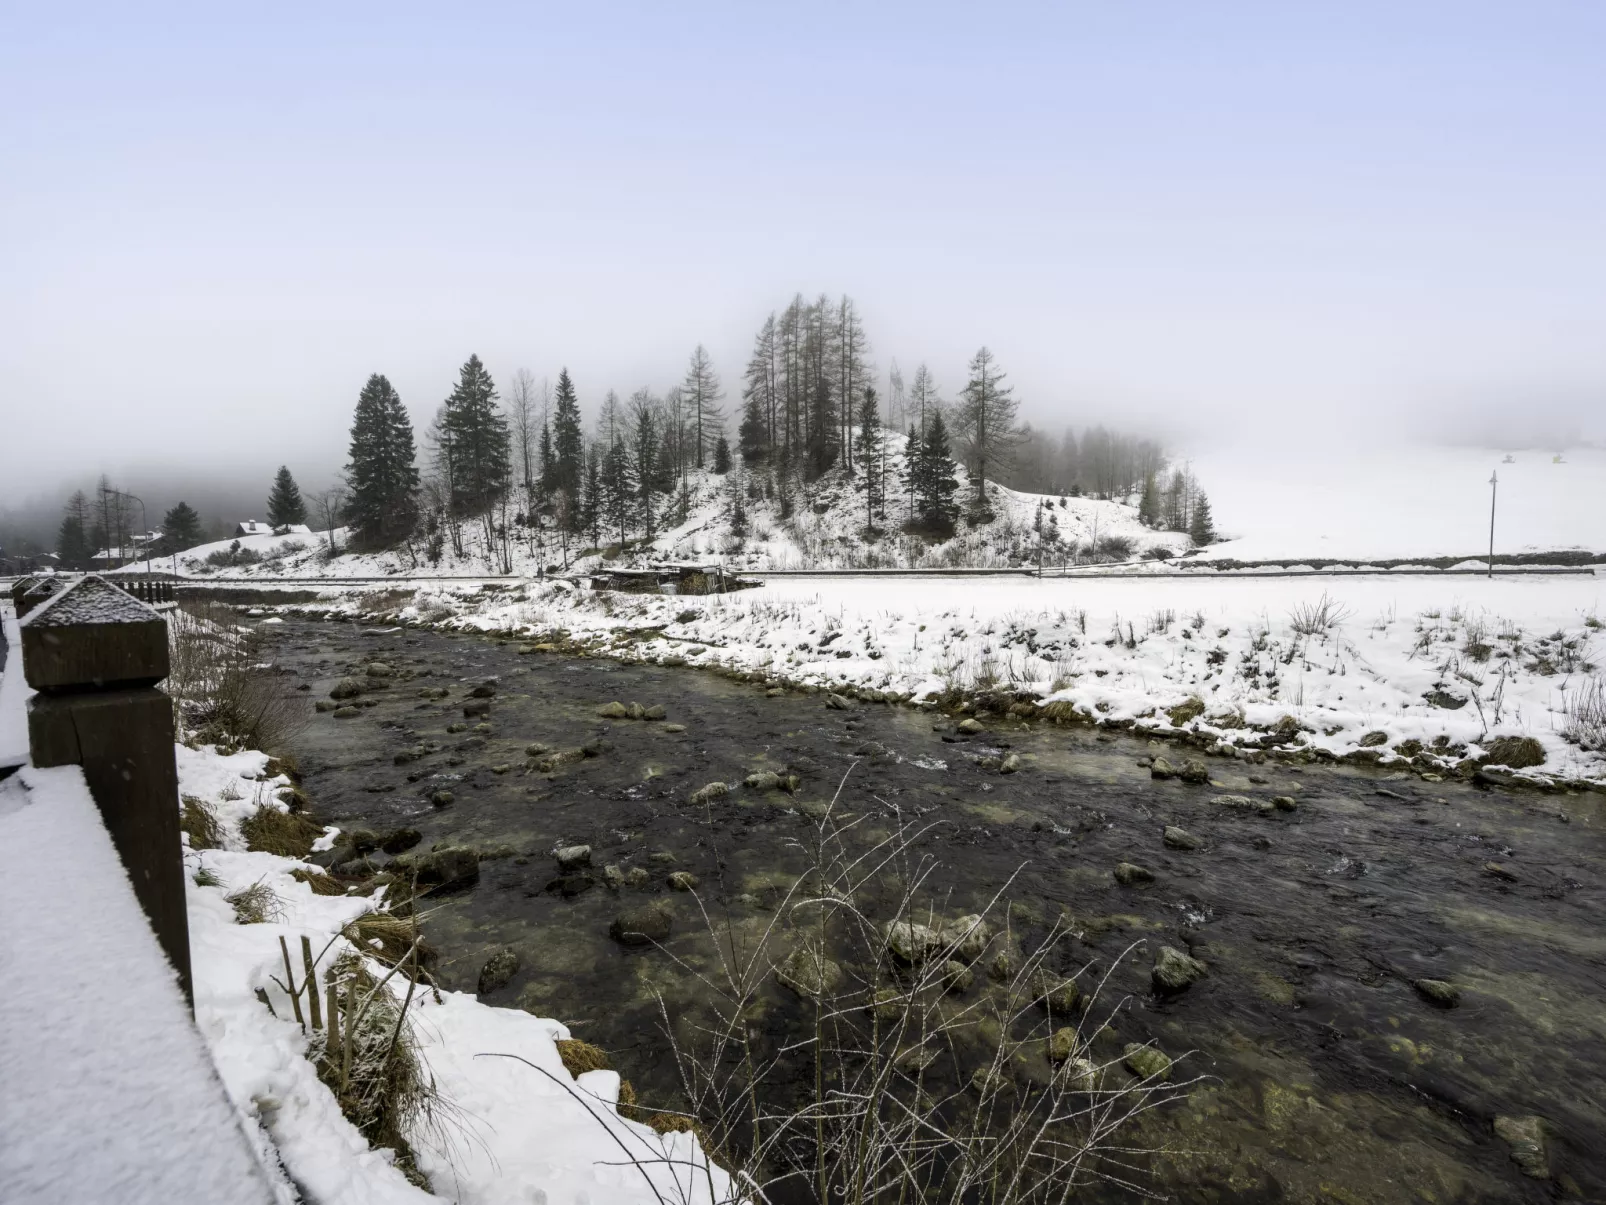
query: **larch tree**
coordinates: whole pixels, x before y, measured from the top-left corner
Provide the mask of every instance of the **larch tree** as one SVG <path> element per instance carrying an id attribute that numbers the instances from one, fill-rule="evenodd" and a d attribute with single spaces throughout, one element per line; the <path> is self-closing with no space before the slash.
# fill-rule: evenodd
<path id="1" fill-rule="evenodd" d="M 854 450 L 852 436 L 855 417 L 854 408 L 868 374 L 865 362 L 868 345 L 861 318 L 853 301 L 844 294 L 836 308 L 832 357 L 835 376 L 834 393 L 840 400 L 841 447 L 844 466 L 850 475 L 855 471 Z"/>
<path id="2" fill-rule="evenodd" d="M 974 505 L 978 515 L 988 512 L 986 489 L 989 467 L 995 471 L 1007 462 L 1013 446 L 1018 403 L 1013 397 L 1012 387 L 1004 385 L 1005 375 L 999 368 L 992 353 L 984 346 L 978 350 L 969 365 L 970 378 L 964 390 L 958 416 L 960 432 L 966 443 L 974 480 L 975 494 Z"/>
<path id="3" fill-rule="evenodd" d="M 420 485 L 412 423 L 401 399 L 385 376 L 373 373 L 359 395 L 351 429 L 346 477 L 349 487 L 348 512 L 359 547 L 386 547 L 411 534 L 417 518 L 417 498 Z"/>
<path id="4" fill-rule="evenodd" d="M 84 569 L 89 567 L 91 556 L 95 550 L 90 543 L 90 531 L 93 524 L 88 500 L 83 491 L 75 491 L 64 508 L 62 523 L 58 532 L 56 553 L 63 568 Z"/>
<path id="5" fill-rule="evenodd" d="M 707 455 L 712 453 L 716 439 L 723 435 L 723 413 L 718 404 L 724 395 L 710 356 L 705 347 L 699 343 L 692 355 L 681 388 L 694 429 L 695 467 L 703 470 Z"/>
<path id="6" fill-rule="evenodd" d="M 293 524 L 306 524 L 306 507 L 296 483 L 287 466 L 281 466 L 276 475 L 267 500 L 267 517 L 269 525 L 277 527 Z"/>
<path id="7" fill-rule="evenodd" d="M 863 388 L 862 401 L 858 412 L 859 428 L 858 445 L 865 483 L 866 515 L 866 532 L 872 534 L 876 531 L 875 521 L 878 515 L 884 516 L 885 501 L 883 468 L 884 440 L 881 428 L 878 398 L 873 385 Z"/>
<path id="8" fill-rule="evenodd" d="M 745 463 L 752 464 L 767 461 L 776 443 L 781 400 L 779 348 L 775 315 L 771 313 L 760 330 L 744 374 L 743 394 L 744 404 L 738 435 L 739 450 Z"/>

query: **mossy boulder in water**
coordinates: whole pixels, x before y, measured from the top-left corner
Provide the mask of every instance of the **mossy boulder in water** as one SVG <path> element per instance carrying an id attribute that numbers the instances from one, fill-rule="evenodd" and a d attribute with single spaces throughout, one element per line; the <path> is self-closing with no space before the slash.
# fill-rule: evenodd
<path id="1" fill-rule="evenodd" d="M 359 680 L 352 677 L 346 677 L 339 680 L 330 691 L 330 698 L 340 700 L 354 698 L 362 694 L 365 685 Z"/>
<path id="2" fill-rule="evenodd" d="M 555 850 L 553 855 L 560 869 L 565 872 L 573 871 L 590 864 L 592 855 L 592 849 L 590 845 L 579 844 L 561 847 Z"/>
<path id="3" fill-rule="evenodd" d="M 1172 1068 L 1172 1060 L 1161 1051 L 1151 1046 L 1130 1043 L 1124 1048 L 1123 1061 L 1128 1070 L 1142 1079 L 1163 1082 L 1169 1080 Z"/>
<path id="4" fill-rule="evenodd" d="M 887 948 L 902 961 L 909 964 L 919 964 L 942 943 L 938 932 L 927 925 L 908 921 L 889 922 L 885 930 Z"/>
<path id="5" fill-rule="evenodd" d="M 983 954 L 991 937 L 991 928 L 980 914 L 970 914 L 958 918 L 942 926 L 937 933 L 942 946 L 949 949 L 954 957 L 965 962 L 973 962 Z"/>
<path id="6" fill-rule="evenodd" d="M 374 662 L 366 666 L 366 677 L 377 679 L 387 679 L 393 677 L 395 672 L 392 666 L 383 662 Z"/>
<path id="7" fill-rule="evenodd" d="M 1136 886 L 1149 884 L 1155 880 L 1152 872 L 1146 868 L 1130 862 L 1121 862 L 1116 865 L 1112 874 L 1116 882 L 1124 886 Z"/>
<path id="8" fill-rule="evenodd" d="M 628 715 L 628 710 L 625 705 L 617 701 L 612 701 L 596 709 L 599 718 L 610 719 L 625 719 Z"/>
<path id="9" fill-rule="evenodd" d="M 1201 848 L 1203 844 L 1202 839 L 1177 826 L 1166 826 L 1163 833 L 1163 843 L 1169 848 L 1186 851 L 1192 851 Z"/>
<path id="10" fill-rule="evenodd" d="M 1549 1169 L 1543 1119 L 1531 1116 L 1498 1116 L 1494 1122 L 1494 1130 L 1497 1136 L 1508 1145 L 1512 1159 L 1526 1176 L 1536 1179 L 1549 1179 Z"/>
<path id="11" fill-rule="evenodd" d="M 481 996 L 495 991 L 506 985 L 518 971 L 520 964 L 519 955 L 513 948 L 504 946 L 495 950 L 483 965 L 479 973 L 476 989 Z"/>
<path id="12" fill-rule="evenodd" d="M 690 804 L 700 806 L 708 804 L 729 794 L 730 788 L 726 782 L 712 782 L 692 793 L 689 800 Z"/>
<path id="13" fill-rule="evenodd" d="M 1447 981 L 1430 978 L 1422 978 L 1414 981 L 1413 986 L 1419 994 L 1437 1007 L 1449 1009 L 1459 1005 L 1460 994 L 1459 989 Z"/>
<path id="14" fill-rule="evenodd" d="M 691 892 L 699 885 L 699 881 L 695 875 L 689 872 L 681 870 L 672 872 L 668 877 L 667 881 L 670 888 L 677 891 Z"/>
<path id="15" fill-rule="evenodd" d="M 672 926 L 672 920 L 667 908 L 657 904 L 653 904 L 624 910 L 618 914 L 610 927 L 610 937 L 624 945 L 648 945 L 668 940 Z"/>
<path id="16" fill-rule="evenodd" d="M 1158 780 L 1166 780 L 1176 777 L 1178 771 L 1164 756 L 1156 756 L 1153 761 L 1150 768 L 1152 778 Z"/>
<path id="17" fill-rule="evenodd" d="M 775 969 L 776 978 L 783 985 L 803 998 L 817 998 L 829 996 L 840 986 L 843 976 L 842 968 L 812 945 L 806 943 L 795 948 Z"/>
<path id="18" fill-rule="evenodd" d="M 1081 998 L 1081 989 L 1074 979 L 1063 978 L 1045 971 L 1040 971 L 1033 977 L 1032 992 L 1034 1001 L 1047 1009 L 1051 1016 L 1068 1016 L 1073 1014 Z"/>
<path id="19" fill-rule="evenodd" d="M 1197 759 L 1190 759 L 1184 762 L 1177 776 L 1185 783 L 1193 785 L 1203 785 L 1209 783 L 1209 770 L 1203 762 Z"/>
<path id="20" fill-rule="evenodd" d="M 1160 951 L 1151 973 L 1152 981 L 1157 992 L 1172 994 L 1182 992 L 1206 974 L 1206 967 L 1202 962 L 1170 946 L 1163 946 Z"/>

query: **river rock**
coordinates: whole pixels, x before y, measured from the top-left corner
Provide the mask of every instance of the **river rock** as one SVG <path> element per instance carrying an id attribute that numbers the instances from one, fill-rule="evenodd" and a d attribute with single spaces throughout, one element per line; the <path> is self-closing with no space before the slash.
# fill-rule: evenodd
<path id="1" fill-rule="evenodd" d="M 416 858 L 412 864 L 419 884 L 437 886 L 444 889 L 471 886 L 478 882 L 479 874 L 479 858 L 473 849 L 457 847 L 431 851 Z"/>
<path id="2" fill-rule="evenodd" d="M 1294 797 L 1287 795 L 1272 796 L 1271 803 L 1276 810 L 1291 812 L 1297 810 L 1297 802 Z"/>
<path id="3" fill-rule="evenodd" d="M 628 717 L 628 711 L 624 704 L 614 700 L 598 708 L 596 713 L 599 718 L 610 719 L 623 719 Z"/>
<path id="4" fill-rule="evenodd" d="M 988 968 L 989 978 L 998 983 L 1009 983 L 1019 971 L 1019 961 L 1013 951 L 1005 949 L 1000 951 L 991 961 Z"/>
<path id="5" fill-rule="evenodd" d="M 345 705 L 335 709 L 332 713 L 334 718 L 348 718 L 359 715 L 361 710 L 358 706 Z"/>
<path id="6" fill-rule="evenodd" d="M 664 720 L 667 713 L 665 707 L 660 704 L 654 704 L 644 708 L 640 718 L 646 721 L 652 722 Z"/>
<path id="7" fill-rule="evenodd" d="M 1158 780 L 1165 780 L 1177 776 L 1177 770 L 1164 756 L 1156 756 L 1150 766 L 1151 778 Z"/>
<path id="8" fill-rule="evenodd" d="M 353 677 L 346 677 L 339 680 L 331 690 L 329 695 L 333 699 L 340 700 L 358 697 L 363 691 L 364 687 L 361 681 Z"/>
<path id="9" fill-rule="evenodd" d="M 1177 826 L 1166 826 L 1163 833 L 1163 842 L 1166 847 L 1178 850 L 1191 851 L 1201 848 L 1203 844 L 1202 839 Z"/>
<path id="10" fill-rule="evenodd" d="M 965 735 L 975 735 L 983 732 L 983 725 L 973 717 L 967 717 L 956 725 L 956 732 Z"/>
<path id="11" fill-rule="evenodd" d="M 1518 881 L 1518 875 L 1508 867 L 1498 862 L 1488 861 L 1482 866 L 1485 873 L 1507 882 L 1514 882 Z"/>
<path id="12" fill-rule="evenodd" d="M 667 881 L 670 888 L 677 891 L 691 892 L 699 885 L 699 881 L 695 875 L 687 871 L 679 870 L 671 873 L 668 877 Z"/>
<path id="13" fill-rule="evenodd" d="M 1209 782 L 1209 772 L 1204 762 L 1197 759 L 1189 759 L 1184 762 L 1177 775 L 1183 782 L 1193 785 L 1203 785 Z"/>
<path id="14" fill-rule="evenodd" d="M 595 877 L 583 870 L 571 873 L 561 874 L 545 884 L 543 890 L 549 893 L 558 894 L 567 899 L 576 897 L 596 885 Z"/>
<path id="15" fill-rule="evenodd" d="M 379 847 L 384 853 L 394 856 L 405 852 L 417 846 L 422 841 L 422 834 L 415 828 L 403 827 L 389 832 L 380 838 Z"/>
<path id="16" fill-rule="evenodd" d="M 475 718 L 489 715 L 492 706 L 488 700 L 481 699 L 464 704 L 462 708 L 462 713 L 465 718 Z"/>
<path id="17" fill-rule="evenodd" d="M 319 699 L 314 702 L 314 706 L 315 712 L 320 713 L 330 712 L 336 709 L 338 704 L 329 700 Z"/>
<path id="18" fill-rule="evenodd" d="M 674 734 L 682 733 L 686 731 L 686 726 L 678 723 L 666 723 L 663 727 L 663 732 Z"/>
<path id="19" fill-rule="evenodd" d="M 609 935 L 621 944 L 635 946 L 659 943 L 668 939 L 673 925 L 668 909 L 656 903 L 624 910 L 618 914 L 610 926 Z"/>
<path id="20" fill-rule="evenodd" d="M 551 752 L 551 748 L 547 744 L 540 742 L 533 742 L 526 746 L 524 751 L 527 757 L 539 757 Z"/>
<path id="21" fill-rule="evenodd" d="M 469 692 L 469 697 L 477 699 L 491 699 L 497 694 L 497 686 L 492 682 L 487 681 L 476 685 Z"/>
<path id="22" fill-rule="evenodd" d="M 387 679 L 394 676 L 395 670 L 389 664 L 382 662 L 375 662 L 368 665 L 365 672 L 368 677 L 378 679 Z"/>
<path id="23" fill-rule="evenodd" d="M 1018 772 L 1023 764 L 1019 755 L 1013 752 L 1009 752 L 1002 758 L 999 768 L 1001 774 L 1012 774 Z"/>
<path id="24" fill-rule="evenodd" d="M 578 844 L 556 848 L 553 855 L 561 871 L 568 872 L 590 865 L 592 854 L 592 846 L 584 844 Z"/>
<path id="25" fill-rule="evenodd" d="M 1131 1043 L 1124 1048 L 1123 1061 L 1128 1070 L 1142 1079 L 1163 1082 L 1169 1080 L 1172 1068 L 1172 1060 L 1162 1052 L 1154 1047 Z"/>
<path id="26" fill-rule="evenodd" d="M 1151 972 L 1152 981 L 1157 991 L 1164 993 L 1177 993 L 1185 990 L 1206 974 L 1205 964 L 1170 946 L 1163 946 Z"/>
<path id="27" fill-rule="evenodd" d="M 961 961 L 950 959 L 942 965 L 942 981 L 944 990 L 953 994 L 959 994 L 968 990 L 974 983 L 975 977 L 971 969 Z"/>
<path id="28" fill-rule="evenodd" d="M 976 961 L 985 951 L 992 935 L 990 926 L 980 914 L 969 914 L 942 925 L 938 932 L 939 943 L 951 952 L 954 957 L 968 963 Z"/>
<path id="29" fill-rule="evenodd" d="M 1413 981 L 1413 987 L 1428 1001 L 1438 1007 L 1447 1009 L 1454 1008 L 1459 1004 L 1460 992 L 1454 985 L 1447 981 L 1430 978 L 1421 978 Z"/>
<path id="30" fill-rule="evenodd" d="M 708 804 L 729 794 L 730 788 L 727 783 L 716 781 L 707 784 L 691 794 L 688 802 L 696 807 Z"/>
<path id="31" fill-rule="evenodd" d="M 795 948 L 775 969 L 776 978 L 785 987 L 804 998 L 817 998 L 829 996 L 835 992 L 844 977 L 841 967 L 812 945 L 804 944 Z"/>
<path id="32" fill-rule="evenodd" d="M 1257 801 L 1250 797 L 1239 794 L 1223 794 L 1211 798 L 1210 802 L 1216 806 L 1235 810 L 1246 811 L 1257 810 Z"/>
<path id="33" fill-rule="evenodd" d="M 1543 1118 L 1531 1116 L 1498 1116 L 1494 1122 L 1494 1130 L 1497 1136 L 1508 1145 L 1512 1159 L 1526 1176 L 1536 1179 L 1549 1179 L 1548 1154 L 1546 1148 Z"/>
<path id="34" fill-rule="evenodd" d="M 916 922 L 896 921 L 888 924 L 885 929 L 886 947 L 902 961 L 911 965 L 920 963 L 942 943 L 937 931 L 930 927 Z"/>
<path id="35" fill-rule="evenodd" d="M 498 947 L 483 965 L 478 975 L 477 992 L 482 996 L 495 991 L 506 985 L 518 971 L 520 964 L 519 954 L 509 946 Z"/>
<path id="36" fill-rule="evenodd" d="M 630 867 L 624 874 L 624 882 L 627 887 L 640 888 L 647 886 L 651 878 L 650 874 L 644 867 Z"/>
<path id="37" fill-rule="evenodd" d="M 511 763 L 499 763 L 490 767 L 492 773 L 498 775 L 503 775 L 509 772 L 512 768 Z"/>
<path id="38" fill-rule="evenodd" d="M 1146 884 L 1154 882 L 1154 874 L 1146 868 L 1129 862 L 1121 862 L 1114 867 L 1113 875 L 1117 883 L 1124 886 L 1133 886 Z"/>
<path id="39" fill-rule="evenodd" d="M 450 805 L 454 802 L 455 797 L 452 791 L 444 789 L 440 789 L 430 793 L 429 800 L 431 805 L 438 808 Z"/>
<path id="40" fill-rule="evenodd" d="M 771 790 L 780 788 L 781 776 L 773 771 L 760 771 L 749 775 L 745 780 L 745 786 L 755 790 Z"/>
<path id="41" fill-rule="evenodd" d="M 1051 1016 L 1068 1016 L 1073 1014 L 1081 997 L 1081 990 L 1075 979 L 1065 979 L 1045 971 L 1039 971 L 1033 976 L 1032 985 L 1033 1000 L 1047 1009 Z"/>
<path id="42" fill-rule="evenodd" d="M 852 704 L 847 698 L 834 692 L 827 692 L 825 702 L 826 708 L 834 710 L 852 710 Z"/>

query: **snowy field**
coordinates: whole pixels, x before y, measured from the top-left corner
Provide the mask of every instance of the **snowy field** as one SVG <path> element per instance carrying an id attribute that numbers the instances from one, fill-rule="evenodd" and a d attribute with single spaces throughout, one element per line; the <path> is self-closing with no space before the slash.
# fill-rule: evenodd
<path id="1" fill-rule="evenodd" d="M 788 578 L 734 594 L 684 598 L 592 592 L 557 583 L 487 593 L 468 586 L 422 586 L 413 597 L 365 603 L 359 591 L 317 605 L 360 613 L 383 608 L 411 620 L 565 641 L 610 655 L 757 671 L 778 681 L 910 702 L 1003 689 L 1102 723 L 1134 723 L 1162 734 L 1184 729 L 1232 747 L 1250 747 L 1278 724 L 1297 723 L 1303 748 L 1341 755 L 1377 748 L 1386 759 L 1441 740 L 1447 761 L 1478 756 L 1495 736 L 1531 736 L 1543 746 L 1545 776 L 1601 779 L 1606 764 L 1569 718 L 1569 706 L 1601 687 L 1603 582 L 1587 575 L 1541 578 L 1430 577 L 1077 579 Z M 1198 714 L 1169 717 L 1179 703 Z"/>
<path id="2" fill-rule="evenodd" d="M 1506 554 L 1572 548 L 1606 551 L 1606 449 L 1578 448 L 1565 451 L 1562 464 L 1553 464 L 1551 451 L 1510 452 L 1516 463 L 1502 464 L 1506 451 L 1473 448 L 1397 447 L 1381 440 L 1360 449 L 1341 442 L 1307 447 L 1297 443 L 1260 453 L 1240 443 L 1192 455 L 1191 465 L 1210 495 L 1216 524 L 1225 541 L 1205 551 L 1205 557 L 1250 560 L 1271 558 L 1463 556 L 1486 554 L 1489 546 L 1490 475 L 1499 474 L 1494 550 Z"/>

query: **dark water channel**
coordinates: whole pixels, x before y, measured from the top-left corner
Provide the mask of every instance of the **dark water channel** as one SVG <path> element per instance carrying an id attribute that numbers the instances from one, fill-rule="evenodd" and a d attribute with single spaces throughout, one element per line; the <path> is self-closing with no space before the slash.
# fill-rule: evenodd
<path id="1" fill-rule="evenodd" d="M 422 830 L 423 850 L 440 841 L 488 850 L 476 886 L 440 898 L 427 926 L 446 986 L 474 991 L 481 964 L 500 945 L 520 951 L 520 972 L 486 1000 L 560 1018 L 609 1053 L 645 1097 L 673 1091 L 654 998 L 686 999 L 696 984 L 661 951 L 624 949 L 607 936 L 620 909 L 660 896 L 675 915 L 671 950 L 700 966 L 708 943 L 690 896 L 667 889 L 669 871 L 692 871 L 711 909 L 761 910 L 764 887 L 799 867 L 793 843 L 854 761 L 839 807 L 884 813 L 887 804 L 941 822 L 932 842 L 953 914 L 984 904 L 1011 874 L 1020 916 L 1075 918 L 1078 958 L 1109 961 L 1139 938 L 1149 951 L 1119 966 L 1112 981 L 1132 997 L 1101 1042 L 1153 1041 L 1211 1079 L 1147 1122 L 1142 1142 L 1172 1149 L 1151 1164 L 1157 1189 L 1181 1201 L 1498 1202 L 1606 1198 L 1606 921 L 1601 796 L 1508 793 L 1347 768 L 1256 766 L 1211 759 L 1212 787 L 1153 781 L 1138 759 L 1158 751 L 1139 739 L 991 719 L 986 737 L 956 742 L 922 712 L 878 706 L 828 711 L 819 696 L 779 695 L 703 672 L 538 654 L 497 639 L 291 620 L 267 626 L 275 658 L 324 697 L 339 678 L 379 659 L 398 672 L 354 718 L 319 714 L 295 740 L 306 786 L 322 819 L 349 828 Z M 646 887 L 555 892 L 554 847 L 590 843 L 595 863 L 646 870 Z M 1544 1118 L 1549 1178 L 1523 1175 L 1494 1126 L 1497 1116 Z M 1189 949 L 1210 971 L 1183 995 L 1162 1001 L 1150 992 L 1149 967 L 1160 944 Z M 685 806 L 696 787 L 789 766 L 803 777 L 796 796 L 740 789 L 707 810 Z M 525 746 L 576 747 L 601 736 L 612 748 L 544 775 L 526 769 Z M 451 733 L 471 685 L 496 678 L 487 734 Z M 1267 816 L 1211 804 L 1223 792 L 1297 798 L 1297 809 Z M 664 705 L 668 722 L 601 721 L 596 708 L 612 700 Z M 1458 1008 L 1437 1009 L 1410 986 L 1420 977 L 1450 980 L 1462 990 Z M 1006 777 L 971 758 L 1004 745 L 1022 757 L 1023 769 Z M 1166 849 L 1160 832 L 1171 823 L 1205 839 L 1197 852 Z M 1151 886 L 1121 887 L 1110 873 L 1123 860 L 1154 871 Z M 406 765 L 394 755 L 424 741 L 440 750 Z M 419 699 L 428 686 L 450 688 L 446 700 Z M 454 802 L 434 808 L 428 796 L 444 786 Z"/>

